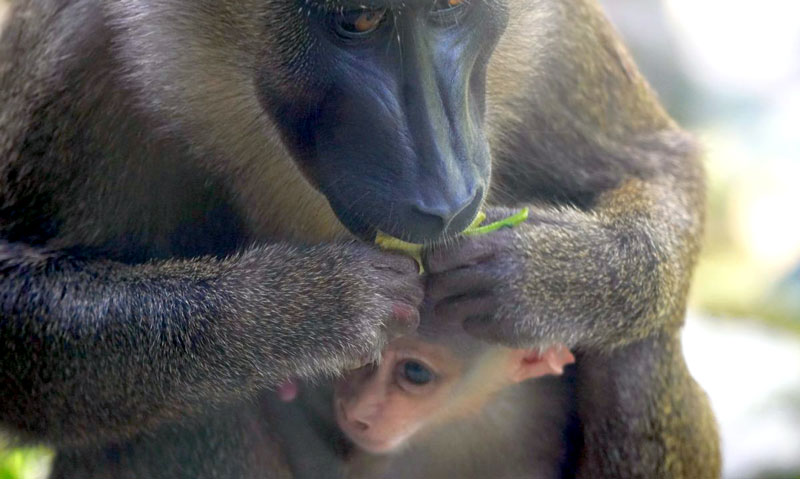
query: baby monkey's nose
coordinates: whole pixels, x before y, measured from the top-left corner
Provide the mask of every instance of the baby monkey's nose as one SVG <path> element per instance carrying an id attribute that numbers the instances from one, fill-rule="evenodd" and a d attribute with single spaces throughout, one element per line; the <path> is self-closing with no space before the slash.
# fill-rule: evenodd
<path id="1" fill-rule="evenodd" d="M 352 417 L 348 412 L 348 408 L 342 403 L 340 403 L 340 410 L 342 418 L 347 423 L 351 425 L 355 430 L 360 431 L 366 431 L 369 427 L 369 423 L 358 418 Z"/>

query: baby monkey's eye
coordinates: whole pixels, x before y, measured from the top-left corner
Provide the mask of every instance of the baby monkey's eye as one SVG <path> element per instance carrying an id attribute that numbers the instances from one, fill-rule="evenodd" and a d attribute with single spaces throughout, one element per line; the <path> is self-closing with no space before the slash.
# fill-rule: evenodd
<path id="1" fill-rule="evenodd" d="M 415 385 L 424 385 L 430 383 L 434 378 L 433 372 L 424 365 L 416 361 L 410 360 L 404 363 L 403 368 L 403 377 L 409 382 Z"/>

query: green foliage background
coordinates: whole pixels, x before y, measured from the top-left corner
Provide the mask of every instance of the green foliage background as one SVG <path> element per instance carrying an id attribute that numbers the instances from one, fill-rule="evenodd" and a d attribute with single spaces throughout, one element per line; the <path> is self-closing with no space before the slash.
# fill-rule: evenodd
<path id="1" fill-rule="evenodd" d="M 30 448 L 10 449 L 0 448 L 0 479 L 42 479 L 46 476 L 52 457 L 52 453 L 48 449 L 41 447 Z"/>

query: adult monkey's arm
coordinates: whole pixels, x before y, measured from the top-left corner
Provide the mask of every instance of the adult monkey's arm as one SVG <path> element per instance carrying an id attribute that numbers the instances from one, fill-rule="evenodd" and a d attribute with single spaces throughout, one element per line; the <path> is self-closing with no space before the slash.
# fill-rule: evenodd
<path id="1" fill-rule="evenodd" d="M 358 244 L 335 244 L 303 248 L 281 244 L 253 248 L 225 259 L 205 258 L 162 261 L 131 265 L 89 258 L 0 240 L 0 425 L 31 438 L 45 440 L 55 445 L 83 445 L 124 438 L 202 409 L 241 399 L 292 376 L 311 377 L 338 372 L 377 356 L 387 338 L 384 323 L 395 334 L 414 328 L 416 318 L 395 318 L 393 304 L 417 305 L 422 295 L 414 263 L 407 258 L 386 254 Z"/>
<path id="2" fill-rule="evenodd" d="M 531 206 L 530 221 L 516 228 L 474 238 L 428 253 L 425 266 L 429 273 L 428 300 L 440 320 L 464 321 L 465 328 L 480 337 L 518 347 L 563 342 L 578 352 L 578 408 L 585 438 L 578 471 L 581 477 L 714 477 L 719 475 L 718 438 L 706 398 L 685 369 L 678 337 L 685 310 L 686 296 L 702 230 L 705 181 L 694 143 L 667 116 L 591 0 L 574 0 L 562 2 L 533 2 L 511 11 L 512 25 L 498 48 L 490 74 L 489 117 L 494 157 L 493 196 L 489 203 L 509 208 L 487 208 L 490 219 L 505 217 L 521 206 Z"/>

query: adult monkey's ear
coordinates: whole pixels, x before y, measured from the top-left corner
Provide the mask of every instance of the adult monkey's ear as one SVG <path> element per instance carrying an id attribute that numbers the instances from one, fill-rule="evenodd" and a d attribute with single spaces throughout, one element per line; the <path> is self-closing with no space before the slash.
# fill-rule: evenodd
<path id="1" fill-rule="evenodd" d="M 547 375 L 561 375 L 565 366 L 575 362 L 575 358 L 571 352 L 564 346 L 559 344 L 552 346 L 544 351 L 519 349 L 513 350 L 510 354 L 509 371 L 509 379 L 515 383 Z"/>

